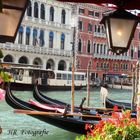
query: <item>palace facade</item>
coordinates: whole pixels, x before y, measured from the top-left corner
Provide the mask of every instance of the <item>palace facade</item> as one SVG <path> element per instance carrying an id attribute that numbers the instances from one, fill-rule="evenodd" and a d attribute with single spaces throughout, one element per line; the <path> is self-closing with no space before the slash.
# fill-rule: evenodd
<path id="1" fill-rule="evenodd" d="M 37 65 L 43 68 L 43 69 L 64 70 L 69 70 L 69 69 L 71 65 L 71 51 L 72 46 L 70 42 L 71 42 L 71 5 L 62 3 L 61 2 L 44 0 L 31 0 L 29 5 L 27 9 L 22 23 L 18 31 L 18 33 L 14 44 L 12 43 L 0 44 L 0 48 L 1 48 L 4 54 L 4 57 L 3 62 L 18 64 Z"/>
<path id="2" fill-rule="evenodd" d="M 135 65 L 140 57 L 140 26 L 137 27 L 134 37 L 129 50 L 128 52 L 123 54 L 124 55 L 119 55 L 113 54 L 110 50 L 109 52 L 109 47 L 107 41 L 105 30 L 104 26 L 100 23 L 103 13 L 109 10 L 106 6 L 103 7 L 95 5 L 89 4 L 78 4 L 80 5 L 75 5 L 77 9 L 78 20 L 79 24 L 78 29 L 78 38 L 76 56 L 76 65 L 77 71 L 87 71 L 87 69 L 90 69 L 91 75 L 91 79 L 93 79 L 98 78 L 102 80 L 104 77 L 104 75 L 108 75 L 112 76 L 125 75 L 131 76 L 132 74 L 132 69 L 133 65 Z M 127 27 L 127 22 L 126 25 Z"/>

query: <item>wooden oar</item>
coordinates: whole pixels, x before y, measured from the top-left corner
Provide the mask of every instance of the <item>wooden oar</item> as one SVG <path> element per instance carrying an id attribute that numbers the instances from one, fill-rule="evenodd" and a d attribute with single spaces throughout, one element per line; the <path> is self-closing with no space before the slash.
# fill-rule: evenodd
<path id="1" fill-rule="evenodd" d="M 93 110 L 91 109 L 96 110 L 100 110 L 109 111 L 113 111 L 115 109 L 110 108 L 98 107 L 83 107 L 83 109 L 88 109 Z M 118 109 L 118 111 L 121 111 L 123 109 Z"/>
<path id="2" fill-rule="evenodd" d="M 64 116 L 74 116 L 85 117 L 98 118 L 102 118 L 107 116 L 99 116 L 87 114 L 74 113 L 63 115 L 63 113 L 48 112 L 38 111 L 24 110 L 20 109 L 16 109 L 15 111 L 14 109 L 14 113 L 28 114 L 33 115 L 49 115 Z M 107 117 L 109 117 L 108 115 Z"/>
<path id="3" fill-rule="evenodd" d="M 19 109 L 15 109 L 14 112 L 15 113 L 25 114 L 38 115 L 59 115 L 59 116 L 63 115 L 63 113 L 49 112 L 38 111 L 26 110 Z"/>

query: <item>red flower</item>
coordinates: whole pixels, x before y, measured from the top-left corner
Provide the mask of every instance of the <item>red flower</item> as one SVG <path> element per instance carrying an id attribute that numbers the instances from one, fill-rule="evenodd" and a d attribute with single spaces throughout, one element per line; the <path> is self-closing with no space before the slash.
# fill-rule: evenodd
<path id="1" fill-rule="evenodd" d="M 117 112 L 118 110 L 118 106 L 116 104 L 113 108 L 114 112 Z"/>

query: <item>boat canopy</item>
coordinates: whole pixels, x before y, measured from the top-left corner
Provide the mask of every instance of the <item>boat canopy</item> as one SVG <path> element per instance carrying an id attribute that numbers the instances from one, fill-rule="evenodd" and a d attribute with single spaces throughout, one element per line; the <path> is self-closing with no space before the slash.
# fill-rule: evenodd
<path id="1" fill-rule="evenodd" d="M 113 73 L 109 74 L 109 73 L 104 75 L 107 77 L 112 78 L 127 78 L 129 76 L 126 74 L 111 74 Z"/>

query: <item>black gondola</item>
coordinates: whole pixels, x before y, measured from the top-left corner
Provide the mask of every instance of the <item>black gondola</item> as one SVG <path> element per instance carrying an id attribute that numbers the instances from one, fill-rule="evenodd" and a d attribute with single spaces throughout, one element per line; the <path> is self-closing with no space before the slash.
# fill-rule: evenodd
<path id="1" fill-rule="evenodd" d="M 95 116 L 94 118 L 86 118 L 88 119 L 84 118 L 84 120 L 82 117 L 66 116 L 60 115 L 62 116 L 50 115 L 29 115 L 31 116 L 45 122 L 60 128 L 73 132 L 81 134 L 84 134 L 88 131 L 86 130 L 85 129 L 85 124 L 93 124 L 93 125 L 97 123 L 98 123 L 98 122 L 101 118 Z M 7 87 L 5 98 L 6 102 L 12 107 L 15 109 L 21 109 L 35 111 L 44 111 L 44 109 L 38 108 L 40 107 L 34 106 L 32 105 L 27 102 L 23 101 L 19 99 L 13 95 L 10 89 L 10 87 Z M 46 109 L 45 111 L 47 112 Z"/>
<path id="2" fill-rule="evenodd" d="M 38 86 L 36 84 L 34 87 L 33 93 L 33 97 L 39 102 L 45 104 L 50 104 L 55 106 L 66 107 L 70 110 L 70 104 L 54 99 L 51 98 L 43 94 L 38 90 Z M 111 114 L 112 110 L 112 109 L 96 108 L 84 108 L 83 106 L 85 99 L 86 98 L 83 98 L 79 106 L 75 107 L 74 106 L 74 110 L 77 112 L 78 111 L 82 113 L 97 114 L 95 113 L 102 114 L 106 113 Z"/>
<path id="3" fill-rule="evenodd" d="M 108 108 L 114 108 L 112 107 L 116 106 L 120 109 L 127 109 L 131 110 L 131 103 L 128 103 L 116 101 L 112 100 L 107 97 L 105 99 L 105 107 Z"/>

